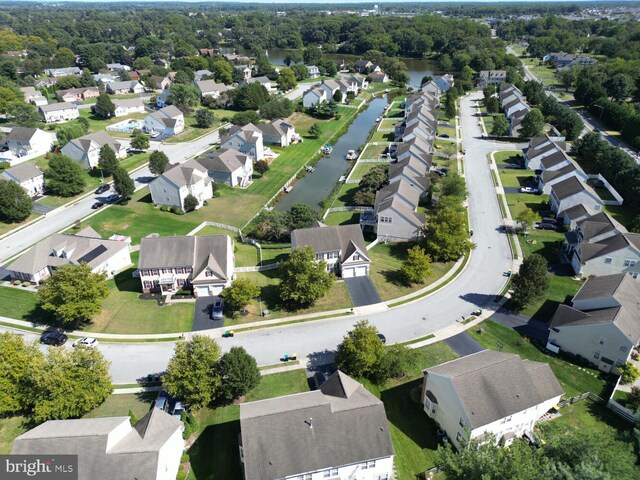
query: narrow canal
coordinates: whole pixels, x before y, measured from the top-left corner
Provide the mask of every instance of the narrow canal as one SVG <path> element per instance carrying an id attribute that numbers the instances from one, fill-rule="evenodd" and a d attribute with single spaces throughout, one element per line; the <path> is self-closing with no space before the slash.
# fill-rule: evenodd
<path id="1" fill-rule="evenodd" d="M 276 204 L 275 208 L 280 211 L 286 211 L 293 205 L 297 203 L 305 203 L 316 209 L 320 210 L 320 202 L 327 198 L 340 178 L 347 171 L 349 164 L 345 158 L 349 150 L 356 150 L 366 142 L 369 133 L 375 122 L 376 118 L 381 117 L 387 104 L 387 97 L 372 99 L 366 110 L 360 112 L 348 129 L 335 143 L 331 154 L 323 157 L 317 162 L 315 172 L 308 173 L 294 184 L 292 191 L 287 194 Z"/>

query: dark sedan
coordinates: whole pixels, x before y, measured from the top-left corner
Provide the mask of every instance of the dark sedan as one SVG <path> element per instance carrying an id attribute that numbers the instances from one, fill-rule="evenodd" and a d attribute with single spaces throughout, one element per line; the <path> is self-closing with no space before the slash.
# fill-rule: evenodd
<path id="1" fill-rule="evenodd" d="M 97 209 L 101 208 L 104 204 L 103 202 L 98 201 L 93 204 L 91 208 L 93 209 Z"/>
<path id="2" fill-rule="evenodd" d="M 103 184 L 96 189 L 95 194 L 101 194 L 109 190 L 110 190 L 111 186 L 108 184 Z"/>
<path id="3" fill-rule="evenodd" d="M 59 346 L 64 345 L 68 339 L 67 335 L 61 332 L 55 331 L 50 331 L 43 334 L 40 339 L 41 343 L 46 345 Z"/>

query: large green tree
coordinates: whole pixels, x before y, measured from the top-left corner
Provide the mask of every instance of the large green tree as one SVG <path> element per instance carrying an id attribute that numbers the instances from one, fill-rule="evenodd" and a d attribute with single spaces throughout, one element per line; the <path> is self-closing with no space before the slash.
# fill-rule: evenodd
<path id="1" fill-rule="evenodd" d="M 19 222 L 27 218 L 31 213 L 33 206 L 32 200 L 23 188 L 16 183 L 10 180 L 0 180 L 0 221 L 10 223 Z"/>
<path id="2" fill-rule="evenodd" d="M 96 100 L 96 103 L 94 107 L 94 111 L 97 117 L 102 119 L 106 119 L 112 117 L 115 113 L 116 108 L 114 103 L 111 98 L 107 93 L 100 93 Z"/>
<path id="3" fill-rule="evenodd" d="M 169 164 L 169 160 L 167 156 L 163 151 L 156 150 L 151 153 L 149 161 L 149 168 L 152 174 L 157 175 L 161 175 L 167 168 Z"/>
<path id="4" fill-rule="evenodd" d="M 523 117 L 520 127 L 520 136 L 523 138 L 533 138 L 542 135 L 544 128 L 544 117 L 541 111 L 537 108 L 533 108 Z"/>
<path id="5" fill-rule="evenodd" d="M 494 121 L 490 133 L 494 136 L 501 137 L 507 135 L 509 128 L 509 122 L 504 115 L 498 115 L 494 117 Z"/>
<path id="6" fill-rule="evenodd" d="M 126 199 L 130 199 L 135 191 L 135 184 L 133 180 L 125 169 L 121 167 L 117 167 L 112 173 L 114 182 L 114 187 L 117 193 L 121 196 Z"/>
<path id="7" fill-rule="evenodd" d="M 286 308 L 293 310 L 310 306 L 327 293 L 334 283 L 334 276 L 327 271 L 325 261 L 316 261 L 313 249 L 309 245 L 302 248 L 294 249 L 288 259 L 280 264 L 280 284 L 279 288 L 280 298 Z"/>
<path id="8" fill-rule="evenodd" d="M 287 221 L 290 231 L 297 229 L 308 228 L 315 225 L 319 218 L 318 212 L 305 203 L 298 203 L 293 205 L 292 205 L 287 215 Z"/>
<path id="9" fill-rule="evenodd" d="M 115 153 L 109 145 L 105 144 L 100 148 L 98 165 L 105 175 L 111 176 L 116 169 L 119 168 L 118 161 L 116 157 Z"/>
<path id="10" fill-rule="evenodd" d="M 237 278 L 231 285 L 222 291 L 221 295 L 225 300 L 226 307 L 232 312 L 236 312 L 246 307 L 252 299 L 257 298 L 260 294 L 260 288 L 253 282 L 247 278 Z"/>
<path id="11" fill-rule="evenodd" d="M 213 62 L 212 67 L 213 72 L 215 81 L 221 83 L 228 84 L 232 83 L 233 79 L 232 71 L 233 69 L 232 65 L 228 62 L 224 60 L 220 60 Z"/>
<path id="12" fill-rule="evenodd" d="M 278 84 L 278 88 L 283 91 L 289 91 L 297 86 L 297 81 L 295 73 L 291 68 L 281 68 L 280 71 L 277 82 Z"/>
<path id="13" fill-rule="evenodd" d="M 78 194 L 82 192 L 86 183 L 84 171 L 80 165 L 69 157 L 62 155 L 52 155 L 49 162 L 49 167 L 45 172 L 46 183 L 49 190 L 52 194 L 64 197 L 70 197 Z"/>
<path id="14" fill-rule="evenodd" d="M 547 290 L 549 286 L 549 278 L 547 274 L 547 262 L 544 257 L 538 254 L 532 254 L 525 258 L 519 269 L 518 273 L 512 277 L 512 290 L 511 298 L 518 307 L 523 307 L 541 298 Z"/>
<path id="15" fill-rule="evenodd" d="M 33 417 L 36 422 L 57 419 L 77 418 L 84 415 L 105 401 L 114 390 L 109 372 L 110 362 L 106 360 L 98 349 L 84 347 L 80 346 L 73 349 L 57 348 L 50 348 L 47 353 L 46 366 L 37 370 L 35 377 L 35 388 Z"/>
<path id="16" fill-rule="evenodd" d="M 179 108 L 189 109 L 200 105 L 200 92 L 195 86 L 184 84 L 172 84 L 170 91 L 169 98 L 171 103 Z"/>
<path id="17" fill-rule="evenodd" d="M 353 330 L 349 331 L 342 341 L 338 346 L 335 358 L 335 364 L 340 370 L 349 375 L 357 377 L 363 377 L 375 375 L 382 362 L 385 353 L 384 349 L 384 345 L 378 336 L 378 331 L 376 327 L 370 324 L 366 319 L 355 324 Z"/>
<path id="18" fill-rule="evenodd" d="M 0 335 L 0 374 L 0 415 L 13 414 L 30 411 L 34 404 L 35 373 L 41 369 L 44 363 L 44 356 L 35 342 L 26 343 L 21 335 L 3 331 Z"/>
<path id="19" fill-rule="evenodd" d="M 35 127 L 39 125 L 42 120 L 35 106 L 31 104 L 23 102 L 13 102 L 8 105 L 7 112 L 7 116 L 11 118 L 16 125 L 24 127 Z"/>
<path id="20" fill-rule="evenodd" d="M 210 109 L 204 108 L 200 108 L 196 110 L 195 117 L 198 127 L 203 128 L 208 128 L 212 126 L 215 119 L 213 114 Z"/>
<path id="21" fill-rule="evenodd" d="M 149 136 L 145 135 L 142 131 L 136 131 L 133 135 L 131 142 L 131 148 L 138 150 L 145 150 L 149 148 L 150 144 Z"/>
<path id="22" fill-rule="evenodd" d="M 216 397 L 216 393 L 221 385 L 221 379 L 217 367 L 221 352 L 219 346 L 215 340 L 209 337 L 201 335 L 194 335 L 189 341 L 182 340 L 176 343 L 174 354 L 167 367 L 166 374 L 163 378 L 163 386 L 173 397 L 183 399 L 188 406 L 195 409 L 209 405 Z"/>
<path id="23" fill-rule="evenodd" d="M 218 373 L 222 381 L 217 393 L 218 398 L 226 402 L 230 402 L 235 399 L 243 396 L 258 385 L 261 379 L 261 374 L 256 362 L 255 358 L 248 354 L 246 350 L 242 347 L 232 347 L 229 352 L 225 353 L 220 359 L 218 363 Z"/>
<path id="24" fill-rule="evenodd" d="M 458 206 L 444 205 L 433 214 L 429 218 L 426 229 L 426 250 L 432 259 L 439 261 L 454 261 L 456 260 L 473 248 L 473 244 L 469 239 L 469 233 L 467 229 L 466 212 L 463 208 Z"/>
<path id="25" fill-rule="evenodd" d="M 540 218 L 539 215 L 530 208 L 526 207 L 517 214 L 515 219 L 519 222 L 523 230 L 526 231 L 532 228 L 535 222 Z"/>
<path id="26" fill-rule="evenodd" d="M 409 283 L 422 283 L 431 273 L 431 259 L 424 249 L 417 245 L 414 246 L 407 251 L 407 257 L 403 262 L 401 268 L 401 273 L 404 279 Z"/>
<path id="27" fill-rule="evenodd" d="M 78 265 L 61 265 L 54 270 L 46 285 L 42 285 L 38 291 L 38 297 L 44 310 L 51 312 L 56 319 L 60 320 L 63 324 L 72 326 L 88 320 L 101 311 L 102 302 L 109 294 L 109 290 L 105 282 L 106 274 L 102 273 L 93 273 L 89 264 L 82 263 Z"/>

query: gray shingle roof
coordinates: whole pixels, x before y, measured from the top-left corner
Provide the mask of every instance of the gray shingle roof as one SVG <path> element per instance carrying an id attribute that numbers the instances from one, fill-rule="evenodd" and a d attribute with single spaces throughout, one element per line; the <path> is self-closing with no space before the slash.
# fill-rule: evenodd
<path id="1" fill-rule="evenodd" d="M 552 192 L 554 192 L 558 200 L 563 200 L 588 189 L 588 186 L 575 177 L 574 176 L 555 184 L 551 188 Z"/>
<path id="2" fill-rule="evenodd" d="M 69 109 L 77 109 L 77 105 L 67 102 L 61 102 L 55 103 L 44 105 L 42 105 L 38 108 L 43 112 L 48 112 L 64 110 Z"/>
<path id="3" fill-rule="evenodd" d="M 224 148 L 221 148 L 216 151 L 196 161 L 206 169 L 211 172 L 222 172 L 231 173 L 243 167 L 248 157 L 244 154 L 236 150 Z"/>
<path id="4" fill-rule="evenodd" d="M 548 364 L 523 360 L 516 354 L 486 350 L 426 369 L 428 386 L 428 375 L 435 374 L 450 378 L 457 395 L 474 429 L 478 428 L 513 414 L 530 408 L 564 393 Z"/>
<path id="5" fill-rule="evenodd" d="M 583 265 L 589 260 L 603 256 L 629 247 L 634 247 L 636 250 L 640 248 L 640 234 L 628 233 L 619 233 L 610 237 L 600 240 L 596 243 L 582 243 L 580 246 L 580 260 Z"/>
<path id="6" fill-rule="evenodd" d="M 196 83 L 197 87 L 202 93 L 214 91 L 223 92 L 228 90 L 231 88 L 226 85 L 222 83 L 218 83 L 214 80 L 201 80 Z"/>
<path id="7" fill-rule="evenodd" d="M 135 107 L 143 106 L 144 105 L 141 97 L 133 97 L 135 98 L 121 99 L 114 99 L 112 100 L 115 106 L 118 107 L 128 108 Z"/>
<path id="8" fill-rule="evenodd" d="M 162 177 L 166 178 L 179 187 L 189 186 L 198 182 L 203 178 L 207 177 L 207 170 L 196 160 L 192 159 L 184 163 L 174 165 L 163 173 Z"/>
<path id="9" fill-rule="evenodd" d="M 309 245 L 313 248 L 314 252 L 322 252 L 341 251 L 341 256 L 340 260 L 343 261 L 353 253 L 356 247 L 368 261 L 366 246 L 362 232 L 359 225 L 341 225 L 339 226 L 326 226 L 292 230 L 291 235 L 292 247 L 301 247 Z"/>
<path id="10" fill-rule="evenodd" d="M 381 401 L 352 379 L 338 371 L 331 376 L 319 390 L 240 405 L 241 440 L 243 448 L 245 473 L 245 480 L 274 480 L 306 472 L 359 463 L 369 460 L 387 457 L 394 454 L 384 407 Z"/>
<path id="11" fill-rule="evenodd" d="M 83 151 L 87 153 L 90 149 L 92 142 L 94 142 L 100 146 L 109 145 L 114 152 L 118 152 L 122 147 L 121 142 L 108 134 L 104 131 L 100 131 L 86 135 L 70 141 L 70 143 L 75 145 Z"/>
<path id="12" fill-rule="evenodd" d="M 36 134 L 38 130 L 37 128 L 23 127 L 13 127 L 6 137 L 5 142 L 13 141 L 22 142 L 29 141 Z"/>
<path id="13" fill-rule="evenodd" d="M 159 451 L 174 434 L 183 428 L 181 421 L 154 407 L 132 429 L 129 425 L 129 417 L 117 417 L 48 421 L 16 438 L 12 450 L 12 454 L 43 454 L 54 455 L 73 454 L 78 455 L 78 478 L 82 480 L 155 480 L 157 476 Z M 182 452 L 168 452 L 175 457 L 179 457 Z"/>
<path id="14" fill-rule="evenodd" d="M 4 172 L 10 175 L 21 183 L 27 180 L 43 175 L 43 173 L 36 165 L 31 163 L 26 162 L 7 169 Z"/>

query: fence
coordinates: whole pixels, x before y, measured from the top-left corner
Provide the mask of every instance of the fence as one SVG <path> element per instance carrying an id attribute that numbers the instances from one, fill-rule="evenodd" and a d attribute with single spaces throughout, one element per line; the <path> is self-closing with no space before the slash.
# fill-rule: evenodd
<path id="1" fill-rule="evenodd" d="M 220 228 L 232 231 L 242 237 L 241 229 L 237 227 L 210 221 L 203 222 L 186 235 L 191 237 L 204 228 L 208 226 Z"/>
<path id="2" fill-rule="evenodd" d="M 607 401 L 596 395 L 591 392 L 586 392 L 577 396 L 566 399 L 557 404 L 561 408 L 567 405 L 572 404 L 587 398 L 606 407 L 615 414 L 621 418 L 631 423 L 635 423 L 636 418 L 633 412 L 627 409 L 614 400 L 610 399 Z"/>
<path id="3" fill-rule="evenodd" d="M 260 266 L 242 267 L 236 267 L 233 271 L 237 273 L 244 272 L 258 272 L 276 269 L 278 268 L 278 264 L 276 263 L 272 263 L 274 264 L 269 264 Z"/>
<path id="4" fill-rule="evenodd" d="M 322 219 L 325 219 L 329 213 L 336 212 L 360 211 L 362 212 L 365 211 L 373 210 L 373 207 L 361 206 L 345 206 L 341 207 L 331 207 L 327 209 L 323 215 Z"/>

